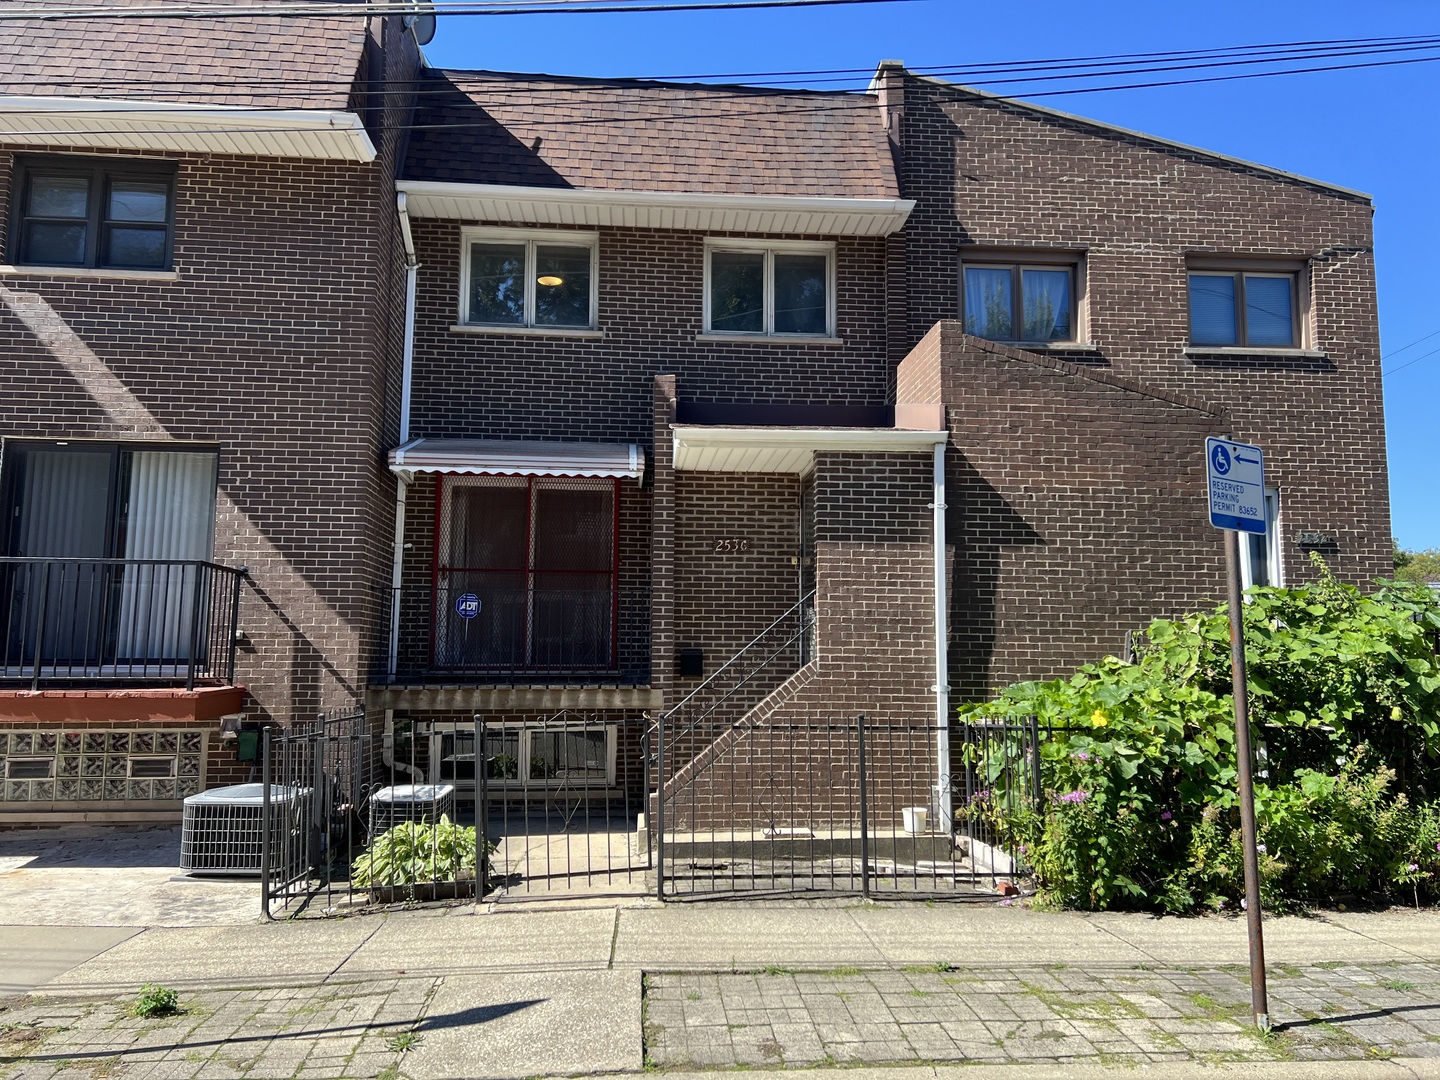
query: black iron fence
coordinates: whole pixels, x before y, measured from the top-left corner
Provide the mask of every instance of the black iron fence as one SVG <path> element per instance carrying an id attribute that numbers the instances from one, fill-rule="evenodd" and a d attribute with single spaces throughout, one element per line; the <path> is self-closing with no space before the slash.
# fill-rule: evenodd
<path id="1" fill-rule="evenodd" d="M 1039 801 L 1037 765 L 1041 730 L 1033 723 L 939 727 L 932 722 L 872 722 L 861 717 L 828 722 L 735 724 L 720 732 L 693 758 L 676 762 L 663 717 L 655 733 L 656 758 L 664 785 L 650 803 L 657 836 L 656 895 L 666 899 L 714 896 L 825 894 L 965 897 L 1024 889 L 1029 869 L 996 823 L 996 798 Z"/>
<path id="2" fill-rule="evenodd" d="M 516 587 L 477 575 L 466 578 L 452 572 L 438 585 L 405 586 L 391 594 L 398 627 L 396 680 L 464 679 L 501 684 L 544 681 L 641 685 L 649 681 L 651 628 L 649 588 Z"/>
<path id="3" fill-rule="evenodd" d="M 375 905 L 566 892 L 642 892 L 650 865 L 649 843 L 639 828 L 647 781 L 647 722 L 641 717 L 567 711 L 495 721 L 398 721 L 388 733 L 357 711 L 267 732 L 262 757 L 260 829 L 262 905 L 265 915 L 342 914 Z"/>
<path id="4" fill-rule="evenodd" d="M 0 680 L 29 682 L 34 689 L 44 684 L 125 681 L 194 686 L 199 682 L 228 683 L 233 680 L 240 584 L 245 571 L 204 561 L 34 558 L 0 557 L 0 616 L 5 630 L 0 645 Z"/>

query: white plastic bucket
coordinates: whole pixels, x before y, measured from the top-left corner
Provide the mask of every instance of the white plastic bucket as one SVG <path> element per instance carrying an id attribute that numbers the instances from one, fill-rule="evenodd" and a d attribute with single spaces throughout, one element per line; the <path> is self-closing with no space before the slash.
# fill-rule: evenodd
<path id="1" fill-rule="evenodd" d="M 902 809 L 903 825 L 904 831 L 908 834 L 918 834 L 926 831 L 928 814 L 928 807 L 906 807 Z"/>

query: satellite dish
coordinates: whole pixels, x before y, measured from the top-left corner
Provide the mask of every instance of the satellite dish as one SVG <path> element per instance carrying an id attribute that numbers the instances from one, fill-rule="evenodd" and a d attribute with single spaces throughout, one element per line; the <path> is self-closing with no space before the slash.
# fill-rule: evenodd
<path id="1" fill-rule="evenodd" d="M 412 26 L 412 30 L 419 45 L 424 46 L 428 44 L 433 40 L 436 30 L 436 16 L 432 13 L 416 16 Z"/>

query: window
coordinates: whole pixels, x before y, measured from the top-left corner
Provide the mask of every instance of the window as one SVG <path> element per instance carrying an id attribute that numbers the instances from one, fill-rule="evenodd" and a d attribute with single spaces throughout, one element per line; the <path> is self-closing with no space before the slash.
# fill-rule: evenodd
<path id="1" fill-rule="evenodd" d="M 740 241 L 711 241 L 706 248 L 705 331 L 717 334 L 789 337 L 831 337 L 835 331 L 834 245 L 813 243 L 757 244 Z"/>
<path id="2" fill-rule="evenodd" d="M 1266 532 L 1262 534 L 1242 533 L 1239 537 L 1242 588 L 1255 586 L 1278 586 L 1282 584 L 1280 548 L 1280 535 L 1278 519 L 1278 491 L 1267 487 L 1264 494 L 1266 525 Z"/>
<path id="3" fill-rule="evenodd" d="M 129 777 L 135 779 L 149 779 L 170 778 L 176 775 L 177 758 L 173 756 L 133 756 L 128 759 L 129 769 Z"/>
<path id="4" fill-rule="evenodd" d="M 462 322 L 470 325 L 517 328 L 594 329 L 598 295 L 597 240 L 595 234 L 525 230 L 466 230 L 462 257 Z"/>
<path id="5" fill-rule="evenodd" d="M 6 779 L 17 780 L 51 779 L 55 761 L 55 757 L 27 758 L 19 758 L 11 757 L 6 760 Z"/>
<path id="6" fill-rule="evenodd" d="M 1191 346 L 1289 348 L 1299 348 L 1297 311 L 1298 275 L 1292 272 L 1254 272 L 1191 269 L 1188 278 L 1190 341 Z"/>
<path id="7" fill-rule="evenodd" d="M 618 567 L 618 480 L 608 479 L 445 476 L 442 481 L 434 583 L 434 661 L 438 669 L 484 671 L 603 671 L 615 668 Z"/>
<path id="8" fill-rule="evenodd" d="M 12 231 L 11 262 L 22 265 L 151 270 L 165 270 L 171 266 L 174 166 L 121 159 L 101 161 L 58 157 L 21 159 L 18 175 L 18 197 Z"/>
<path id="9" fill-rule="evenodd" d="M 991 340 L 1023 343 L 1074 342 L 1078 340 L 1077 265 L 1027 261 L 1020 262 L 968 262 L 962 265 L 962 316 L 966 333 Z"/>
<path id="10" fill-rule="evenodd" d="M 616 779 L 617 726 L 561 715 L 536 724 L 522 721 L 487 726 L 483 734 L 487 786 L 502 789 L 560 787 L 586 789 L 614 787 Z M 431 733 L 431 783 L 451 783 L 463 789 L 473 789 L 475 781 L 475 731 L 440 729 Z"/>
<path id="11" fill-rule="evenodd" d="M 0 553 L 26 561 L 7 563 L 0 575 L 0 610 L 4 610 L 5 657 L 87 668 L 100 664 L 132 665 L 144 661 L 176 662 L 190 658 L 196 621 L 205 619 L 202 563 L 211 559 L 214 532 L 217 455 L 213 449 L 125 443 L 8 441 L 5 447 L 3 479 L 4 532 L 0 532 Z"/>

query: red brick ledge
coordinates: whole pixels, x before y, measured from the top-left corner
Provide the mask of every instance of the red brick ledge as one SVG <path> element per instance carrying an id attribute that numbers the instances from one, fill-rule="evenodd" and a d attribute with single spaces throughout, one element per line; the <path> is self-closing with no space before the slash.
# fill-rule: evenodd
<path id="1" fill-rule="evenodd" d="M 60 723 L 85 724 L 195 722 L 213 721 L 243 711 L 246 695 L 245 686 L 219 686 L 193 689 L 171 688 L 0 690 L 0 727 Z"/>

